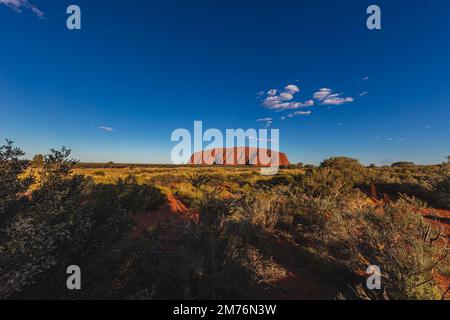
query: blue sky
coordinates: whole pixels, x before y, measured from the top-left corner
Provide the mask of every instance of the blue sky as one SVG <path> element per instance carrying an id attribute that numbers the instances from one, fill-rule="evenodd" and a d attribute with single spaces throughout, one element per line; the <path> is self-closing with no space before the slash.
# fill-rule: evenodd
<path id="1" fill-rule="evenodd" d="M 345 155 L 357 158 L 363 163 L 387 164 L 395 161 L 406 160 L 422 163 L 441 163 L 450 150 L 450 3 L 446 0 L 420 1 L 393 0 L 389 1 L 293 1 L 242 0 L 190 1 L 122 1 L 78 0 L 74 1 L 0 0 L 0 138 L 11 138 L 31 156 L 64 145 L 73 150 L 73 155 L 83 161 L 104 161 L 150 163 L 170 163 L 170 150 L 176 144 L 170 141 L 172 130 L 179 128 L 193 129 L 193 120 L 202 120 L 204 128 L 258 128 L 266 126 L 280 129 L 280 149 L 287 153 L 291 162 L 317 163 L 330 156 Z M 70 32 L 66 27 L 66 7 L 71 4 L 79 4 L 82 14 L 82 30 Z M 380 6 L 382 14 L 382 31 L 366 29 L 366 8 L 374 2 Z M 256 120 L 271 118 L 271 122 Z"/>

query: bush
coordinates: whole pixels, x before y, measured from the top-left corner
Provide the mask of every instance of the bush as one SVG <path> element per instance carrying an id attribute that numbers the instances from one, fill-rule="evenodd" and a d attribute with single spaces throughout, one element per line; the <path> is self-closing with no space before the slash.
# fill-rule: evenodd
<path id="1" fill-rule="evenodd" d="M 321 168 L 329 168 L 338 171 L 350 182 L 354 184 L 362 183 L 366 179 L 367 171 L 365 167 L 360 164 L 358 160 L 346 157 L 333 157 L 323 161 L 320 165 Z"/>
<path id="2" fill-rule="evenodd" d="M 277 224 L 292 225 L 295 209 L 292 205 L 291 197 L 289 189 L 284 186 L 279 186 L 272 189 L 264 189 L 251 192 L 243 193 L 239 199 L 232 204 L 232 211 L 253 227 L 259 228 L 263 231 L 273 231 Z"/>
<path id="3" fill-rule="evenodd" d="M 188 174 L 188 176 L 187 180 L 194 188 L 199 189 L 209 183 L 211 179 L 211 176 L 207 174 L 200 172 L 196 172 L 193 174 Z"/>
<path id="4" fill-rule="evenodd" d="M 153 298 L 162 299 L 194 299 L 231 299 L 252 297 L 254 286 L 257 282 L 255 273 L 252 267 L 255 263 L 255 256 L 250 254 L 250 249 L 243 239 L 243 230 L 236 226 L 237 221 L 233 217 L 228 202 L 212 198 L 204 202 L 201 210 L 199 223 L 191 223 L 183 227 L 172 230 L 162 230 L 161 233 L 170 234 L 176 237 L 176 246 L 169 256 L 166 251 L 162 255 L 157 248 L 148 258 L 144 268 L 146 276 L 146 287 L 154 292 Z M 157 241 L 164 241 L 157 237 L 155 247 L 165 247 Z"/>
<path id="5" fill-rule="evenodd" d="M 261 179 L 256 181 L 255 183 L 255 187 L 260 188 L 264 188 L 268 189 L 273 188 L 277 186 L 287 186 L 293 183 L 294 179 L 292 176 L 288 175 L 277 175 L 267 179 Z"/>
<path id="6" fill-rule="evenodd" d="M 25 154 L 22 150 L 14 147 L 12 141 L 7 140 L 5 145 L 0 147 L 0 230 L 10 217 L 17 213 L 21 206 L 21 202 L 25 201 L 24 195 L 34 180 L 31 176 L 25 178 L 21 178 L 29 166 L 30 165 L 29 161 L 19 159 Z"/>
<path id="7" fill-rule="evenodd" d="M 69 158 L 70 150 L 63 148 L 59 150 L 53 150 L 45 158 L 39 183 L 29 197 L 22 199 L 25 203 L 16 210 L 2 230 L 0 246 L 0 298 L 71 298 L 88 293 L 86 289 L 81 293 L 69 292 L 63 285 L 66 280 L 66 267 L 74 263 L 89 271 L 87 277 L 93 276 L 97 287 L 93 294 L 98 296 L 98 290 L 103 290 L 103 295 L 110 289 L 111 280 L 103 282 L 104 287 L 99 286 L 106 274 L 96 266 L 96 262 L 109 253 L 112 243 L 118 240 L 131 228 L 131 217 L 121 207 L 116 186 L 94 185 L 92 179 L 72 174 L 72 168 L 76 161 Z M 2 174 L 9 173 L 10 164 L 20 164 L 16 170 L 24 167 L 15 159 L 2 169 Z M 24 186 L 16 174 L 14 181 L 10 181 L 11 186 Z M 109 272 L 115 272 L 115 261 L 109 259 Z M 23 154 L 19 149 L 7 148 L 17 155 Z M 23 192 L 24 188 L 15 188 L 16 192 Z"/>
<path id="8" fill-rule="evenodd" d="M 424 207 L 423 203 L 411 198 L 404 197 L 394 203 L 389 204 L 380 211 L 376 209 L 365 212 L 360 220 L 361 226 L 359 237 L 355 237 L 353 248 L 353 262 L 360 265 L 360 268 L 365 268 L 369 265 L 376 265 L 380 267 L 383 275 L 382 285 L 388 297 L 392 299 L 439 299 L 442 294 L 434 279 L 433 272 L 448 266 L 450 262 L 447 249 L 434 245 L 440 234 L 425 222 L 419 213 Z"/>
<path id="9" fill-rule="evenodd" d="M 402 161 L 400 162 L 396 162 L 391 164 L 391 167 L 413 167 L 416 165 L 412 162 Z"/>
<path id="10" fill-rule="evenodd" d="M 140 185 L 138 184 L 135 176 L 130 175 L 124 179 L 119 179 L 117 186 L 121 207 L 133 214 L 144 211 L 156 209 L 166 201 L 166 197 L 159 188 L 151 185 Z"/>

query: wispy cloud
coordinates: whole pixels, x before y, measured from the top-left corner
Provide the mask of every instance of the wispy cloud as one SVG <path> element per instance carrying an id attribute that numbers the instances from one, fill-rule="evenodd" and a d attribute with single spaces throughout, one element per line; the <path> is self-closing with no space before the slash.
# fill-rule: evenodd
<path id="1" fill-rule="evenodd" d="M 354 101 L 354 98 L 350 97 L 344 97 L 343 98 L 342 93 L 334 93 L 331 89 L 327 88 L 322 88 L 318 91 L 313 94 L 314 99 L 319 100 L 319 104 L 324 105 L 340 105 Z"/>
<path id="2" fill-rule="evenodd" d="M 369 93 L 366 91 L 362 92 L 358 95 L 361 97 L 365 96 Z"/>
<path id="3" fill-rule="evenodd" d="M 111 127 L 103 126 L 99 126 L 98 129 L 109 132 L 113 132 L 115 130 Z"/>
<path id="4" fill-rule="evenodd" d="M 303 115 L 310 115 L 311 113 L 311 111 L 296 111 L 292 113 L 296 116 Z"/>
<path id="5" fill-rule="evenodd" d="M 275 89 L 271 89 L 267 91 L 266 96 L 262 101 L 262 105 L 268 109 L 280 111 L 285 110 L 289 110 L 313 106 L 315 101 L 309 100 L 304 102 L 294 101 L 295 96 L 300 90 L 299 86 L 292 84 L 288 84 L 283 90 Z"/>
<path id="6" fill-rule="evenodd" d="M 369 76 L 365 76 L 365 78 L 364 76 L 362 80 L 365 81 L 369 80 L 371 78 Z"/>
<path id="7" fill-rule="evenodd" d="M 255 120 L 258 122 L 264 122 L 263 127 L 266 128 L 270 127 L 272 125 L 273 119 L 269 117 L 267 118 L 263 118 Z"/>
<path id="8" fill-rule="evenodd" d="M 19 13 L 21 13 L 23 9 L 25 9 L 29 10 L 38 17 L 45 20 L 45 16 L 43 12 L 34 5 L 29 3 L 28 0 L 0 0 L 0 5 L 3 4 L 7 6 L 13 10 Z"/>
<path id="9" fill-rule="evenodd" d="M 298 116 L 307 116 L 311 115 L 312 111 L 295 111 L 291 113 L 290 113 L 285 116 L 281 117 L 282 120 L 285 120 L 287 118 L 292 118 Z"/>

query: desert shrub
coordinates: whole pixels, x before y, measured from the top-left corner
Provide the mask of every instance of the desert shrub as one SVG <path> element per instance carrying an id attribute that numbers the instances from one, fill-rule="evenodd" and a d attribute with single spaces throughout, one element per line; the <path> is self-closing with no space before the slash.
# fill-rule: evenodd
<path id="1" fill-rule="evenodd" d="M 196 172 L 192 174 L 188 174 L 187 180 L 195 189 L 199 189 L 203 187 L 209 183 L 211 179 L 211 175 L 200 172 Z"/>
<path id="2" fill-rule="evenodd" d="M 441 178 L 434 183 L 433 193 L 434 199 L 434 201 L 438 207 L 450 208 L 450 174 L 444 174 Z"/>
<path id="3" fill-rule="evenodd" d="M 0 147 L 0 229 L 4 223 L 19 210 L 20 204 L 23 200 L 24 194 L 33 182 L 33 178 L 29 176 L 25 178 L 21 178 L 26 170 L 30 165 L 29 161 L 19 159 L 25 154 L 22 150 L 14 147 L 12 141 L 7 140 L 5 145 Z"/>
<path id="4" fill-rule="evenodd" d="M 146 276 L 146 285 L 149 289 L 153 288 L 153 297 L 161 299 L 173 298 L 192 299 L 214 299 L 247 298 L 252 296 L 252 289 L 256 282 L 256 275 L 252 268 L 259 260 L 254 254 L 250 254 L 251 249 L 243 240 L 242 229 L 237 226 L 227 201 L 212 198 L 205 201 L 201 209 L 199 223 L 191 223 L 178 228 L 170 233 L 176 236 L 176 248 L 168 255 L 166 250 L 162 256 L 159 250 L 154 251 L 147 259 L 144 268 Z"/>
<path id="5" fill-rule="evenodd" d="M 132 224 L 132 217 L 126 209 L 122 207 L 121 200 L 116 185 L 106 184 L 97 184 L 92 187 L 87 199 L 87 202 L 92 209 L 92 227 L 98 231 L 98 236 L 104 235 L 104 239 L 96 239 L 96 241 L 107 242 L 118 239 L 122 235 L 129 230 Z"/>
<path id="6" fill-rule="evenodd" d="M 400 162 L 396 162 L 391 164 L 392 167 L 413 167 L 416 165 L 412 162 L 402 161 Z"/>
<path id="7" fill-rule="evenodd" d="M 154 186 L 145 184 L 143 185 L 138 184 L 135 176 L 130 175 L 123 179 L 119 179 L 117 186 L 121 207 L 133 214 L 142 211 L 156 209 L 165 202 L 165 196 L 160 189 Z"/>
<path id="8" fill-rule="evenodd" d="M 93 175 L 98 176 L 105 176 L 106 175 L 104 171 L 95 171 L 94 170 Z"/>
<path id="9" fill-rule="evenodd" d="M 255 187 L 260 188 L 272 188 L 278 186 L 287 186 L 291 184 L 294 180 L 293 176 L 287 175 L 277 175 L 267 179 L 260 179 L 255 182 Z"/>
<path id="10" fill-rule="evenodd" d="M 92 261 L 106 252 L 111 243 L 121 237 L 131 226 L 131 219 L 121 207 L 116 189 L 110 186 L 94 185 L 92 179 L 72 174 L 72 168 L 76 161 L 69 158 L 70 150 L 63 148 L 59 150 L 53 150 L 45 157 L 40 180 L 27 202 L 10 220 L 5 227 L 0 244 L 0 284 L 0 298 L 43 298 L 70 297 L 70 293 L 64 287 L 67 266 L 74 263 L 85 268 L 93 267 Z"/>
<path id="11" fill-rule="evenodd" d="M 292 197 L 293 205 L 295 208 L 295 217 L 294 221 L 299 229 L 299 234 L 304 238 L 314 243 L 321 242 L 316 245 L 320 246 L 321 250 L 326 250 L 327 245 L 336 240 L 335 234 L 341 234 L 345 216 L 363 197 L 357 189 L 352 189 L 352 182 L 345 178 L 341 172 L 327 167 L 314 169 L 301 176 L 297 177 Z"/>
<path id="12" fill-rule="evenodd" d="M 280 186 L 270 189 L 261 189 L 242 193 L 239 199 L 232 204 L 232 211 L 252 226 L 260 228 L 264 231 L 272 231 L 279 224 L 288 225 L 292 224 L 295 210 L 291 201 L 291 195 L 288 187 L 284 186 Z"/>
<path id="13" fill-rule="evenodd" d="M 172 184 L 184 182 L 185 180 L 184 176 L 168 173 L 163 173 L 159 174 L 156 174 L 152 176 L 147 181 L 151 184 L 163 186 L 168 186 Z"/>
<path id="14" fill-rule="evenodd" d="M 352 190 L 352 186 L 351 183 L 341 172 L 334 169 L 325 167 L 313 170 L 302 176 L 300 180 L 299 186 L 301 193 L 305 195 L 308 199 L 319 198 L 325 198 L 331 201 L 337 201 Z"/>
<path id="15" fill-rule="evenodd" d="M 226 180 L 228 183 L 235 184 L 240 188 L 244 188 L 243 187 L 251 184 L 251 182 L 252 178 L 256 175 L 252 172 L 253 173 L 247 172 L 243 172 L 245 173 L 237 174 L 231 174 L 226 176 Z"/>
<path id="16" fill-rule="evenodd" d="M 36 154 L 33 158 L 31 162 L 32 167 L 37 168 L 42 168 L 43 166 L 44 160 L 44 156 L 41 154 Z"/>
<path id="17" fill-rule="evenodd" d="M 340 172 L 343 176 L 353 184 L 361 183 L 366 180 L 367 172 L 366 168 L 360 164 L 358 160 L 346 157 L 333 157 L 323 161 L 320 165 L 321 168 L 328 168 L 333 169 Z"/>
<path id="18" fill-rule="evenodd" d="M 50 155 L 45 157 L 41 180 L 39 188 L 33 192 L 31 201 L 25 210 L 18 213 L 7 227 L 5 233 L 5 239 L 0 248 L 2 259 L 0 282 L 4 284 L 0 291 L 0 297 L 6 297 L 15 294 L 45 280 L 52 272 L 63 264 L 68 263 L 82 247 L 92 224 L 89 209 L 81 205 L 85 189 L 90 181 L 81 176 L 71 175 L 71 167 L 75 161 L 68 159 L 70 151 L 64 148 L 60 151 L 52 150 Z"/>
<path id="19" fill-rule="evenodd" d="M 376 265 L 380 267 L 383 275 L 382 285 L 387 296 L 392 299 L 439 299 L 442 294 L 434 279 L 433 272 L 447 266 L 450 262 L 447 248 L 435 245 L 439 235 L 432 227 L 426 224 L 419 213 L 424 207 L 423 203 L 411 198 L 404 197 L 395 202 L 388 204 L 382 209 L 373 209 L 365 212 L 359 221 L 361 228 L 359 234 L 354 234 L 355 240 L 352 249 L 354 254 L 350 260 L 360 265 L 361 270 L 369 265 Z"/>

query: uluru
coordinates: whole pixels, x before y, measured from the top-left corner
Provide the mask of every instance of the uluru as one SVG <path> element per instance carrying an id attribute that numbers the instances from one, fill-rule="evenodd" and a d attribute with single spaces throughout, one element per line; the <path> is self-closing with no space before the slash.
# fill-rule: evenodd
<path id="1" fill-rule="evenodd" d="M 233 148 L 218 148 L 210 149 L 193 153 L 190 158 L 189 164 L 202 165 L 217 165 L 234 166 L 243 165 L 266 166 L 278 166 L 289 165 L 290 163 L 285 153 L 267 149 L 248 147 L 235 147 Z"/>

